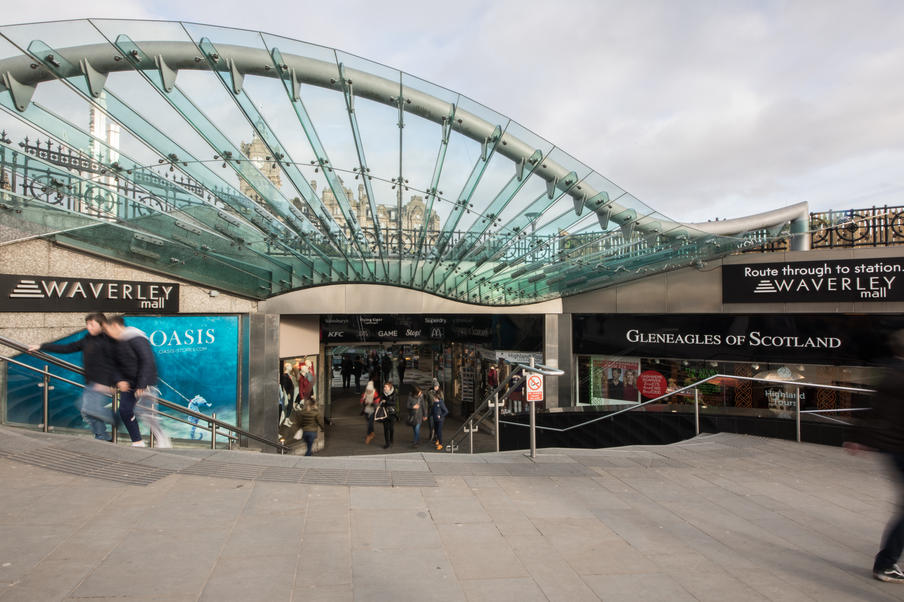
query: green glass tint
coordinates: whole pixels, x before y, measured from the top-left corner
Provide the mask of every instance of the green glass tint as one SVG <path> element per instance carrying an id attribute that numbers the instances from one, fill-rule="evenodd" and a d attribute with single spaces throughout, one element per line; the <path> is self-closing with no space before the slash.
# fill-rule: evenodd
<path id="1" fill-rule="evenodd" d="M 0 146 L 1 243 L 37 235 L 215 288 L 261 299 L 299 288 L 334 283 L 374 282 L 411 288 L 470 303 L 500 305 L 532 303 L 600 288 L 655 272 L 676 269 L 788 235 L 782 220 L 719 236 L 663 216 L 574 157 L 501 114 L 459 94 L 391 68 L 337 50 L 263 33 L 194 24 L 105 20 L 84 20 L 0 28 L 0 108 L 3 118 Z"/>

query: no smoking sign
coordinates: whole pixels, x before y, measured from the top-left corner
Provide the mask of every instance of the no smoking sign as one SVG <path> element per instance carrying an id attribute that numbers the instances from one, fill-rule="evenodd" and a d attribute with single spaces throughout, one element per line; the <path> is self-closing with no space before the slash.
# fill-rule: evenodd
<path id="1" fill-rule="evenodd" d="M 543 401 L 543 394 L 544 376 L 537 374 L 531 374 L 527 377 L 526 386 L 526 401 L 530 402 Z"/>

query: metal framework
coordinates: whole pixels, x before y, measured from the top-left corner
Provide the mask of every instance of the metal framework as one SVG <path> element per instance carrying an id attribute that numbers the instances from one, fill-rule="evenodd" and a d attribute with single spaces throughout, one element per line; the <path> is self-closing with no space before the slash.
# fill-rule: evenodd
<path id="1" fill-rule="evenodd" d="M 0 107 L 4 112 L 0 153 L 1 243 L 35 235 L 241 295 L 262 299 L 298 288 L 334 283 L 371 282 L 408 287 L 471 303 L 507 305 L 541 301 L 603 287 L 650 273 L 682 267 L 790 236 L 792 247 L 806 247 L 807 208 L 805 203 L 736 220 L 686 224 L 665 218 L 596 172 L 514 122 L 462 96 L 401 72 L 334 50 L 261 33 L 184 23 L 91 20 L 0 27 Z M 357 198 L 346 182 L 359 182 Z"/>

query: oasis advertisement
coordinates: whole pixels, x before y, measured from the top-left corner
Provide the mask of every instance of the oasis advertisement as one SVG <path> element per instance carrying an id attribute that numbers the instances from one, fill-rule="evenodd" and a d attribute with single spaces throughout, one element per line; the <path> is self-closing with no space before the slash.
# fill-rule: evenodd
<path id="1" fill-rule="evenodd" d="M 218 419 L 233 424 L 236 420 L 238 364 L 239 318 L 235 316 L 187 316 L 157 317 L 125 316 L 126 325 L 136 327 L 146 334 L 154 350 L 158 371 L 158 386 L 163 399 L 208 415 L 216 413 Z M 40 379 L 34 372 L 9 364 L 7 417 L 8 422 L 41 424 L 42 392 L 38 385 Z M 79 411 L 80 388 L 60 381 L 52 381 L 53 389 L 50 393 L 50 426 L 69 428 L 86 428 Z M 170 437 L 210 441 L 209 431 L 173 420 L 161 419 L 161 423 Z M 78 382 L 82 381 L 81 376 L 51 365 L 50 372 Z M 50 354 L 81 367 L 81 353 Z M 23 353 L 16 360 L 38 367 L 43 367 L 43 361 Z M 55 342 L 66 343 L 82 338 L 87 332 L 83 330 Z M 142 425 L 142 434 L 147 436 L 148 428 Z"/>

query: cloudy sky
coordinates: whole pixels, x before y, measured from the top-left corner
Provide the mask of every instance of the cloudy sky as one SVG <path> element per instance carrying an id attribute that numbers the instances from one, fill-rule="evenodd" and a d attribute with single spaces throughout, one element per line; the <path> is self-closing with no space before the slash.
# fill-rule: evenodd
<path id="1" fill-rule="evenodd" d="M 90 3 L 53 0 L 33 0 L 3 7 L 5 24 L 86 17 L 141 18 L 191 21 L 260 30 L 341 49 L 402 70 L 461 93 L 513 119 L 552 142 L 658 210 L 681 221 L 735 217 L 807 200 L 812 210 L 844 209 L 904 203 L 904 2 L 899 0 L 815 1 L 602 1 L 560 0 L 556 2 L 471 0 L 454 2 L 361 1 L 179 0 L 94 0 Z"/>

